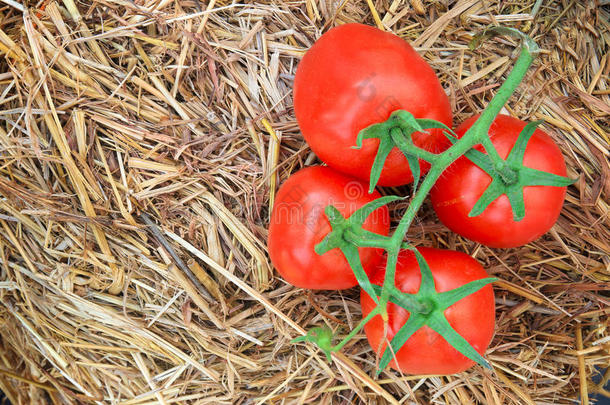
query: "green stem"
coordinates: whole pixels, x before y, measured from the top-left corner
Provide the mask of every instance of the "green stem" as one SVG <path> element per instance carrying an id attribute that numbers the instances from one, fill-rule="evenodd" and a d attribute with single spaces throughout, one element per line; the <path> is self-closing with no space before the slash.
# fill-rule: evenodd
<path id="1" fill-rule="evenodd" d="M 403 239 L 417 212 L 421 206 L 430 190 L 444 170 L 467 151 L 487 137 L 490 126 L 505 104 L 523 79 L 533 60 L 533 56 L 528 46 L 523 46 L 513 69 L 485 110 L 469 130 L 453 145 L 445 152 L 438 157 L 437 161 L 432 164 L 431 168 L 408 207 L 406 212 L 392 236 L 394 245 L 399 246 Z"/>
<path id="2" fill-rule="evenodd" d="M 345 338 L 330 350 L 334 352 L 341 350 L 343 346 L 347 343 L 363 328 L 366 323 L 376 315 L 380 314 L 380 306 L 376 306 L 366 317 L 362 319 L 362 320 Z"/>
<path id="3" fill-rule="evenodd" d="M 406 138 L 401 129 L 399 128 L 394 128 L 390 130 L 390 135 L 392 139 L 396 145 L 403 154 L 411 154 L 416 156 L 421 159 L 431 163 L 437 160 L 438 156 L 435 154 L 418 147 L 411 143 L 407 142 Z"/>
<path id="4" fill-rule="evenodd" d="M 491 141 L 490 137 L 484 137 L 481 139 L 481 143 L 496 168 L 501 165 L 504 165 L 505 163 L 504 159 L 501 158 L 495 147 Z"/>
<path id="5" fill-rule="evenodd" d="M 387 311 L 386 307 L 389 300 L 391 291 L 396 288 L 395 285 L 395 275 L 397 264 L 398 256 L 400 249 L 400 244 L 397 245 L 399 246 L 395 247 L 394 246 L 387 250 L 387 255 L 386 270 L 384 280 L 380 297 L 378 305 L 383 308 L 382 317 L 387 321 Z M 392 237 L 393 241 L 394 240 L 395 233 Z"/>
<path id="6" fill-rule="evenodd" d="M 490 126 L 505 104 L 522 81 L 534 58 L 530 50 L 530 44 L 526 43 L 522 47 L 519 57 L 507 78 L 481 115 L 469 130 L 454 144 L 437 158 L 432 164 L 430 169 L 410 203 L 405 214 L 401 219 L 395 231 L 391 237 L 393 246 L 388 250 L 388 260 L 386 268 L 386 274 L 378 306 L 386 307 L 390 294 L 390 287 L 395 286 L 395 267 L 398 253 L 406 233 L 429 192 L 445 169 L 474 146 L 487 137 Z"/>
<path id="7" fill-rule="evenodd" d="M 391 238 L 387 236 L 380 235 L 360 228 L 359 230 L 349 229 L 345 230 L 343 237 L 348 242 L 359 247 L 381 248 L 385 249 L 391 247 Z"/>
<path id="8" fill-rule="evenodd" d="M 397 288 L 393 286 L 390 292 L 390 296 L 394 299 L 394 302 L 398 304 L 405 309 L 406 309 L 411 313 L 415 313 L 425 315 L 427 315 L 431 313 L 433 309 L 433 306 L 430 301 L 422 300 L 418 300 L 414 294 L 408 294 L 404 293 Z"/>
<path id="9" fill-rule="evenodd" d="M 409 295 L 404 294 L 395 287 L 392 287 L 391 292 L 393 297 L 398 300 L 403 307 L 409 308 L 410 312 L 419 313 L 426 315 L 431 312 L 432 308 L 428 304 L 419 301 L 413 298 Z M 363 328 L 365 324 L 375 316 L 383 314 L 382 308 L 388 308 L 377 305 L 366 317 L 361 320 L 357 326 L 336 345 L 330 350 L 334 352 L 341 350 L 344 345 L 350 340 Z"/>

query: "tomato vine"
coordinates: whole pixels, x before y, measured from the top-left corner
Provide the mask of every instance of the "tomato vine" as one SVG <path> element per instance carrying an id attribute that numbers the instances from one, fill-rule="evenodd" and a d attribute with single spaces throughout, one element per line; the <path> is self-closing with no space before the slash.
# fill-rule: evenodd
<path id="1" fill-rule="evenodd" d="M 426 325 L 440 335 L 463 355 L 483 366 L 489 367 L 488 363 L 447 321 L 444 311 L 458 301 L 476 292 L 497 279 L 483 278 L 442 293 L 436 291 L 434 279 L 427 262 L 414 246 L 405 241 L 406 233 L 429 192 L 444 171 L 459 158 L 464 155 L 487 173 L 493 180 L 470 213 L 472 217 L 481 214 L 494 199 L 506 193 L 511 205 L 515 222 L 522 219 L 524 214 L 523 187 L 541 185 L 564 187 L 573 182 L 568 178 L 528 168 L 523 166 L 524 150 L 539 121 L 526 126 L 506 160 L 501 158 L 491 141 L 488 132 L 494 120 L 523 79 L 539 50 L 535 41 L 517 30 L 504 27 L 492 27 L 471 41 L 471 49 L 482 41 L 495 35 L 507 35 L 518 38 L 521 42 L 520 54 L 512 70 L 484 111 L 460 139 L 443 123 L 429 119 L 418 119 L 405 110 L 394 111 L 387 121 L 371 125 L 359 132 L 355 148 L 361 147 L 363 140 L 375 138 L 380 141 L 370 174 L 370 193 L 374 190 L 380 177 L 386 158 L 395 146 L 405 156 L 414 179 L 414 195 L 404 215 L 391 236 L 384 236 L 363 230 L 362 225 L 368 215 L 377 209 L 400 198 L 392 196 L 383 197 L 365 205 L 348 217 L 344 217 L 335 207 L 329 206 L 324 210 L 333 230 L 315 247 L 319 256 L 337 247 L 344 254 L 360 286 L 375 301 L 375 307 L 339 343 L 333 344 L 334 337 L 330 328 L 318 327 L 293 341 L 314 341 L 324 352 L 329 359 L 332 353 L 340 350 L 377 314 L 388 323 L 388 303 L 394 303 L 411 313 L 409 319 L 395 335 L 381 357 L 377 373 L 381 372 L 390 362 L 394 353 L 419 329 Z M 414 251 L 421 274 L 421 284 L 416 294 L 409 294 L 396 289 L 395 282 L 398 254 L 405 249 Z M 373 285 L 363 269 L 358 252 L 358 247 L 372 247 L 385 249 L 387 258 L 383 286 Z M 419 147 L 412 140 L 412 135 L 429 129 L 441 129 L 453 144 L 442 153 L 434 153 Z M 420 159 L 431 164 L 428 173 L 420 183 Z M 481 143 L 486 153 L 472 149 Z"/>

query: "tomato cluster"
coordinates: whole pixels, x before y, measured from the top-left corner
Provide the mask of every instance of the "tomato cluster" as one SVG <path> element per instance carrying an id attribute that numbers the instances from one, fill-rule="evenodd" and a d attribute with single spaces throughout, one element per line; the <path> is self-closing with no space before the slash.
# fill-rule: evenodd
<path id="1" fill-rule="evenodd" d="M 324 208 L 332 204 L 337 210 L 336 215 L 347 218 L 365 205 L 381 197 L 379 192 L 368 193 L 371 170 L 381 148 L 379 139 L 365 139 L 357 149 L 359 132 L 372 125 L 386 121 L 396 110 L 406 110 L 416 118 L 433 119 L 451 128 L 452 116 L 449 100 L 433 70 L 409 44 L 395 35 L 362 24 L 347 24 L 328 30 L 306 53 L 298 66 L 294 83 L 294 105 L 296 117 L 304 137 L 314 152 L 328 165 L 305 168 L 290 177 L 277 192 L 269 226 L 268 245 L 271 260 L 284 279 L 297 287 L 313 289 L 343 289 L 359 285 L 351 263 L 339 248 L 317 254 L 315 248 L 334 228 Z M 503 248 L 523 245 L 538 238 L 554 225 L 562 206 L 567 188 L 542 185 L 523 187 L 522 197 L 524 211 L 518 219 L 507 195 L 501 195 L 487 206 L 480 215 L 472 216 L 473 209 L 492 181 L 490 174 L 464 154 L 442 173 L 431 192 L 431 201 L 440 221 L 453 231 L 465 237 L 491 247 Z M 390 366 L 407 373 L 434 373 L 449 374 L 462 371 L 474 364 L 427 325 L 413 334 L 396 354 Z M 444 315 L 451 325 L 478 353 L 483 354 L 492 339 L 494 327 L 494 300 L 492 287 L 488 285 L 444 309 Z M 437 293 L 442 293 L 485 278 L 487 274 L 476 260 L 460 252 L 419 247 L 419 252 L 429 266 Z M 536 128 L 523 153 L 522 166 L 565 177 L 566 169 L 560 150 L 547 134 Z M 380 315 L 373 317 L 364 327 L 372 349 L 380 354 L 410 316 L 407 310 L 391 303 L 387 307 L 388 320 L 385 326 Z M 515 118 L 498 115 L 489 130 L 489 137 L 501 159 L 507 159 L 526 123 Z M 412 165 L 398 147 L 387 151 L 377 186 L 393 186 L 413 183 Z M 406 294 L 417 294 L 422 278 L 421 267 L 411 250 L 402 250 L 396 265 L 395 287 Z M 382 286 L 387 262 L 382 248 L 360 246 L 357 251 L 363 269 L 372 284 Z M 452 146 L 452 140 L 439 129 L 410 133 L 411 143 L 429 153 L 438 154 Z M 390 231 L 389 209 L 381 205 L 363 221 L 362 228 L 366 235 L 388 236 Z M 377 303 L 363 290 L 361 300 L 363 316 L 371 312 Z M 457 140 L 476 122 L 478 116 L 472 116 L 455 131 Z M 427 161 L 419 159 L 422 175 L 431 167 Z M 519 182 L 520 172 L 515 168 L 516 177 L 505 181 Z M 347 232 L 342 237 L 356 239 L 360 236 Z M 488 150 L 479 145 L 474 148 L 483 154 Z"/>

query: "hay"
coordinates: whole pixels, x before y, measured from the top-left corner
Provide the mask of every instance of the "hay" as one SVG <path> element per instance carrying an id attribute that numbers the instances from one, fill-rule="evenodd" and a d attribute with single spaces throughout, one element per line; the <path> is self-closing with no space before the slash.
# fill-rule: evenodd
<path id="1" fill-rule="evenodd" d="M 307 1 L 245 3 L 153 0 L 84 2 L 43 0 L 24 4 L 0 0 L 0 388 L 14 404 L 81 403 L 161 404 L 184 403 L 405 403 L 566 404 L 599 388 L 591 383 L 594 367 L 607 365 L 610 357 L 607 319 L 610 257 L 608 137 L 610 10 L 592 1 L 474 1 Z M 358 291 L 305 293 L 286 284 L 274 274 L 265 249 L 267 216 L 277 187 L 293 171 L 316 160 L 299 133 L 292 109 L 291 88 L 295 68 L 304 51 L 331 25 L 354 21 L 383 26 L 415 44 L 438 73 L 450 97 L 457 123 L 485 107 L 514 61 L 514 43 L 505 38 L 487 42 L 477 52 L 466 49 L 470 36 L 492 22 L 515 26 L 531 34 L 545 50 L 505 109 L 525 120 L 545 119 L 544 127 L 561 146 L 576 184 L 571 186 L 561 218 L 548 235 L 518 249 L 492 250 L 462 239 L 438 224 L 429 206 L 423 209 L 409 235 L 416 243 L 462 250 L 474 256 L 501 281 L 495 286 L 498 314 L 496 335 L 487 354 L 495 370 L 476 368 L 456 376 L 404 376 L 389 370 L 374 380 L 375 357 L 361 334 L 328 364 L 314 346 L 288 342 L 314 325 L 351 326 L 360 318 Z M 155 234 L 147 227 L 144 212 L 157 225 Z"/>

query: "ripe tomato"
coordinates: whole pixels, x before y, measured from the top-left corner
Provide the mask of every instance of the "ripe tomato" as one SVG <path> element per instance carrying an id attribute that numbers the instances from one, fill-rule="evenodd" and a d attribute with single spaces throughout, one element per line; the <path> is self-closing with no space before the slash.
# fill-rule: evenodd
<path id="1" fill-rule="evenodd" d="M 544 186 L 530 186 L 524 188 L 525 216 L 521 221 L 515 222 L 507 195 L 502 195 L 490 204 L 481 215 L 473 217 L 468 216 L 472 208 L 491 182 L 491 177 L 467 158 L 461 157 L 443 173 L 436 183 L 430 194 L 433 207 L 442 223 L 455 232 L 465 237 L 491 247 L 502 248 L 521 246 L 538 238 L 549 230 L 556 221 L 560 213 L 566 193 L 566 187 Z M 537 128 L 527 145 L 523 162 L 524 166 L 566 177 L 566 166 L 561 151 L 548 134 Z M 499 115 L 492 124 L 489 131 L 490 138 L 501 157 L 506 158 L 526 123 L 518 119 L 505 115 Z M 460 138 L 472 125 L 479 116 L 474 116 L 465 121 L 455 132 Z M 476 149 L 483 151 L 482 146 L 478 145 Z"/>
<path id="2" fill-rule="evenodd" d="M 441 336 L 427 326 L 423 326 L 413 334 L 396 354 L 396 359 L 390 362 L 390 367 L 409 374 L 451 374 L 462 372 L 475 363 L 457 351 Z M 476 292 L 458 301 L 443 312 L 449 323 L 461 336 L 467 340 L 478 353 L 483 354 L 493 338 L 495 319 L 494 295 L 491 285 L 487 285 Z M 487 273 L 476 260 L 461 252 L 428 248 L 418 248 L 429 266 L 433 276 L 437 292 L 443 292 L 457 288 L 472 281 L 488 277 Z M 414 252 L 404 249 L 399 254 L 395 278 L 395 286 L 403 292 L 414 294 L 418 291 L 421 281 L 421 274 Z M 381 355 L 385 351 L 386 343 L 380 344 L 384 338 L 384 326 L 380 315 L 376 315 L 364 327 L 370 346 Z M 394 336 L 409 318 L 409 312 L 393 303 L 388 303 L 388 316 L 387 341 L 391 341 Z M 366 292 L 361 291 L 361 304 L 364 317 L 375 308 L 375 303 Z M 385 274 L 385 262 L 371 278 L 372 283 L 382 285 Z"/>
<path id="3" fill-rule="evenodd" d="M 315 166 L 303 169 L 289 177 L 279 190 L 276 196 L 269 226 L 268 247 L 271 261 L 285 280 L 298 287 L 313 289 L 345 289 L 357 285 L 357 281 L 343 253 L 338 249 L 333 249 L 319 256 L 313 249 L 331 230 L 330 224 L 324 213 L 325 206 L 332 204 L 346 217 L 367 203 L 380 197 L 378 191 L 368 195 L 368 184 L 324 166 Z M 388 235 L 390 222 L 388 208 L 383 206 L 372 213 L 364 223 L 363 228 L 374 233 Z M 365 272 L 369 273 L 382 259 L 383 249 L 359 248 L 360 257 Z"/>
<path id="4" fill-rule="evenodd" d="M 417 118 L 428 118 L 440 121 L 451 127 L 452 116 L 449 101 L 432 69 L 409 44 L 397 36 L 363 24 L 346 24 L 334 28 L 322 35 L 301 60 L 298 66 L 294 83 L 294 105 L 296 117 L 304 137 L 316 154 L 331 167 L 369 182 L 371 168 L 380 142 L 376 139 L 364 140 L 362 149 L 355 149 L 358 132 L 372 124 L 386 121 L 393 111 L 400 109 L 410 112 Z M 386 161 L 378 185 L 391 186 L 406 184 L 414 180 L 406 159 L 398 149 L 394 147 Z M 433 129 L 426 133 L 414 133 L 413 138 L 415 144 L 432 152 L 439 152 L 447 148 L 450 144 L 440 130 Z M 426 162 L 420 161 L 423 174 L 430 168 Z"/>

